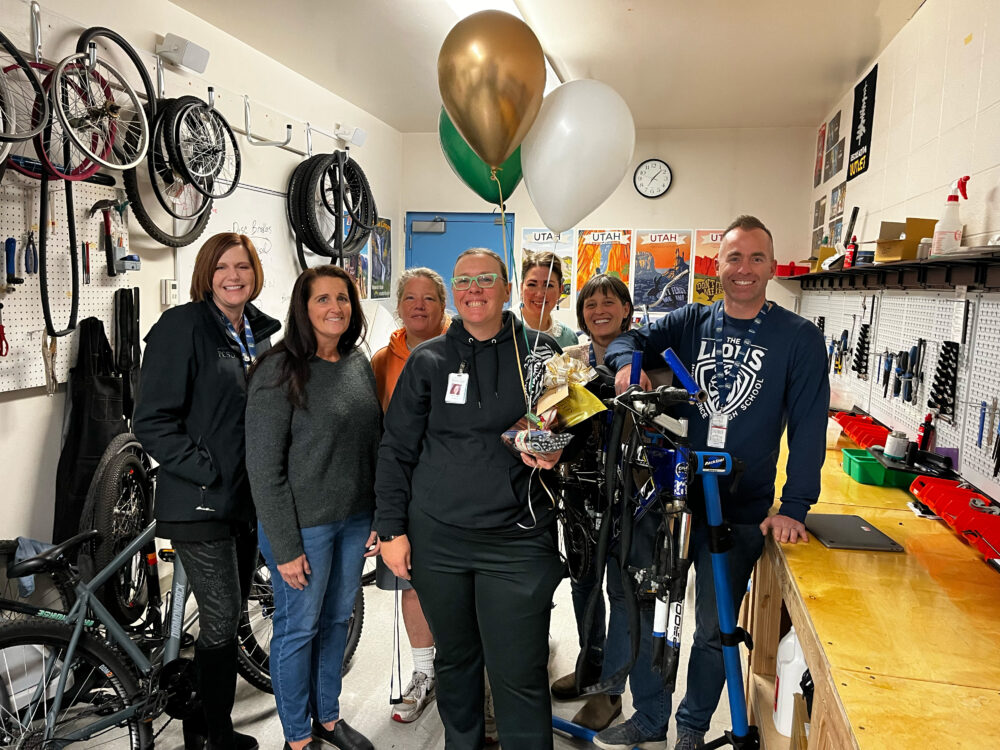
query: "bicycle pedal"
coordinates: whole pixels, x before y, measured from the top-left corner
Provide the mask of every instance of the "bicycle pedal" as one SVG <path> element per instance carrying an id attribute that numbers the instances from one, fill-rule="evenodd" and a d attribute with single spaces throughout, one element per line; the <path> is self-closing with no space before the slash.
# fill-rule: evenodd
<path id="1" fill-rule="evenodd" d="M 173 563 L 176 555 L 174 548 L 161 548 L 158 553 L 158 555 L 161 561 L 169 563 Z"/>

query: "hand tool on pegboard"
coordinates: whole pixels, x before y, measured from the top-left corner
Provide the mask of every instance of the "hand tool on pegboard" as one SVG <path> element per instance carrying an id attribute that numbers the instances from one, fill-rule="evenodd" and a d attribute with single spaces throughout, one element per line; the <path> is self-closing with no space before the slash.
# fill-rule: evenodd
<path id="1" fill-rule="evenodd" d="M 998 405 L 997 397 L 993 397 L 992 399 L 988 417 L 989 421 L 987 447 L 993 446 L 994 438 L 994 432 L 995 420 L 997 415 Z"/>
<path id="2" fill-rule="evenodd" d="M 7 293 L 15 291 L 15 285 L 23 284 L 24 280 L 23 278 L 16 276 L 16 240 L 13 238 L 8 238 L 5 242 L 5 255 L 6 277 Z"/>
<path id="3" fill-rule="evenodd" d="M 23 251 L 24 257 L 24 267 L 25 275 L 38 274 L 38 253 L 34 238 L 34 232 L 29 229 Z"/>
<path id="4" fill-rule="evenodd" d="M 987 412 L 987 402 L 981 400 L 979 419 L 977 439 L 977 447 L 982 448 L 986 416 Z"/>
<path id="5" fill-rule="evenodd" d="M 907 351 L 900 351 L 896 356 L 896 366 L 894 370 L 894 376 L 892 391 L 893 398 L 900 396 L 902 388 L 903 374 L 908 370 L 908 362 L 909 356 Z"/>
<path id="6" fill-rule="evenodd" d="M 9 345 L 5 335 L 5 329 L 2 320 L 2 310 L 4 306 L 0 302 L 0 356 L 7 356 L 9 349 Z"/>
<path id="7" fill-rule="evenodd" d="M 855 343 L 853 361 L 851 369 L 858 375 L 859 379 L 864 380 L 868 380 L 868 363 L 869 347 L 870 325 L 863 322 L 859 331 L 857 342 Z"/>
<path id="8" fill-rule="evenodd" d="M 894 355 L 887 350 L 886 351 L 884 357 L 883 369 L 882 374 L 883 396 L 884 398 L 888 397 L 888 390 L 892 369 Z"/>
<path id="9" fill-rule="evenodd" d="M 915 345 L 910 348 L 907 356 L 906 365 L 906 369 L 902 377 L 902 398 L 904 402 L 914 402 L 914 381 L 918 366 L 919 345 Z"/>
<path id="10" fill-rule="evenodd" d="M 930 395 L 927 404 L 931 409 L 936 409 L 941 417 L 950 421 L 954 420 L 959 346 L 958 342 L 944 341 L 940 353 Z"/>
<path id="11" fill-rule="evenodd" d="M 55 367 L 58 337 L 53 336 L 50 340 L 48 330 L 43 330 L 41 338 L 46 391 L 47 395 L 51 396 L 55 394 L 57 390 L 58 382 Z"/>
<path id="12" fill-rule="evenodd" d="M 116 208 L 117 202 L 111 199 L 105 199 L 96 202 L 91 208 L 89 212 L 90 217 L 93 218 L 97 212 L 101 212 L 103 221 L 104 239 L 104 246 L 106 257 L 107 271 L 108 275 L 113 277 L 117 275 L 115 252 L 115 248 L 112 237 L 111 216 L 111 210 Z"/>

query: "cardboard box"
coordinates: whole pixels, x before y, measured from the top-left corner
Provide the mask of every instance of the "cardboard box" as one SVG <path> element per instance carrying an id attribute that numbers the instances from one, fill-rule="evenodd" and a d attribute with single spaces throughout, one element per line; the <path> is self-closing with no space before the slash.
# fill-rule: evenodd
<path id="1" fill-rule="evenodd" d="M 876 246 L 874 259 L 876 263 L 917 259 L 917 246 L 922 238 L 932 236 L 937 220 L 907 217 L 905 223 L 895 222 L 881 222 L 879 235 Z"/>
<path id="2" fill-rule="evenodd" d="M 811 261 L 811 272 L 816 272 L 820 270 L 824 260 L 835 255 L 837 251 L 835 247 L 831 246 L 820 246 L 817 250 L 816 255 L 816 259 Z"/>

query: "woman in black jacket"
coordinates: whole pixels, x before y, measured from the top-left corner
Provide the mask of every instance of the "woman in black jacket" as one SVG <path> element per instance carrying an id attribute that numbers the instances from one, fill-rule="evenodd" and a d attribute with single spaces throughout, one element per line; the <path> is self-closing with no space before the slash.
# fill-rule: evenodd
<path id="1" fill-rule="evenodd" d="M 210 237 L 197 254 L 191 285 L 191 302 L 164 312 L 147 336 L 133 429 L 147 451 L 158 463 L 156 511 L 158 537 L 170 538 L 188 576 L 199 610 L 200 633 L 196 646 L 196 663 L 203 714 L 184 722 L 185 749 L 256 749 L 256 739 L 233 731 L 231 713 L 235 696 L 237 651 L 235 640 L 239 615 L 256 559 L 255 516 L 245 464 L 244 420 L 247 372 L 258 355 L 270 348 L 270 336 L 279 330 L 281 324 L 249 304 L 263 288 L 263 273 L 255 247 L 246 235 L 223 233 Z"/>
<path id="2" fill-rule="evenodd" d="M 549 468 L 556 462 L 521 453 L 519 459 L 504 447 L 500 436 L 530 410 L 524 384 L 525 360 L 537 338 L 503 307 L 510 294 L 507 270 L 499 256 L 489 250 L 470 249 L 458 257 L 451 286 L 459 316 L 444 335 L 423 343 L 412 352 L 402 372 L 388 410 L 376 473 L 376 529 L 382 544 L 383 560 L 396 575 L 413 581 L 437 644 L 438 701 L 448 750 L 478 750 L 484 742 L 484 663 L 489 673 L 501 743 L 506 747 L 528 750 L 552 748 L 551 713 L 547 680 L 548 632 L 551 597 L 563 573 L 552 531 L 555 515 L 536 469 Z M 560 350 L 550 336 L 540 335 L 541 349 Z"/>

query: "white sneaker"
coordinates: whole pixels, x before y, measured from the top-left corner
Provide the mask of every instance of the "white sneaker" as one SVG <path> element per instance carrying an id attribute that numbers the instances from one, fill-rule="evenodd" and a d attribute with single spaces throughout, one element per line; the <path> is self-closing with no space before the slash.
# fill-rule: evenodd
<path id="1" fill-rule="evenodd" d="M 395 722 L 408 723 L 415 721 L 421 714 L 426 706 L 436 698 L 435 693 L 436 681 L 434 677 L 429 677 L 421 672 L 414 672 L 411 681 L 402 695 L 402 702 L 393 706 L 391 717 Z"/>

